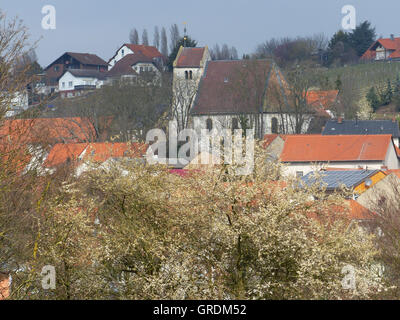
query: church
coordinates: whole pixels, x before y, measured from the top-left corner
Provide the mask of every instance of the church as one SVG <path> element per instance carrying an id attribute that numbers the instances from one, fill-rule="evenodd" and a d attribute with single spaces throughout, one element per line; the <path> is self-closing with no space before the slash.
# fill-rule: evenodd
<path id="1" fill-rule="evenodd" d="M 172 108 L 173 116 L 179 129 L 192 128 L 199 134 L 203 128 L 210 130 L 215 129 L 219 131 L 225 129 L 254 129 L 256 137 L 261 138 L 266 134 L 277 133 L 291 134 L 295 133 L 296 114 L 289 107 L 286 81 L 278 66 L 271 59 L 253 60 L 224 60 L 212 61 L 207 46 L 202 48 L 195 48 L 181 47 L 173 64 L 173 85 L 174 99 Z M 306 133 L 313 117 L 313 112 L 303 115 L 304 120 L 301 124 L 301 133 Z"/>

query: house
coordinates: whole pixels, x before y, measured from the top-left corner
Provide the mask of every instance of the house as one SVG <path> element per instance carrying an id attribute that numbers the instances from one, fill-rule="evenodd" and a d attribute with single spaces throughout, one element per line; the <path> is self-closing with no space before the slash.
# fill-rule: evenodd
<path id="1" fill-rule="evenodd" d="M 47 170 L 51 172 L 60 167 L 65 165 L 75 167 L 76 172 L 78 176 L 90 168 L 90 162 L 102 165 L 108 163 L 117 161 L 121 159 L 143 159 L 146 153 L 148 145 L 140 143 L 68 143 L 66 144 L 57 144 L 52 147 L 43 164 L 43 167 Z"/>
<path id="2" fill-rule="evenodd" d="M 387 134 L 392 135 L 393 140 L 396 146 L 399 147 L 400 134 L 399 123 L 395 119 L 391 120 L 343 120 L 340 118 L 336 120 L 329 120 L 326 124 L 322 132 L 322 135 L 387 135 Z"/>
<path id="3" fill-rule="evenodd" d="M 333 192 L 344 188 L 353 190 L 353 197 L 356 198 L 367 190 L 373 187 L 378 182 L 386 177 L 386 174 L 381 170 L 339 170 L 311 172 L 301 178 L 301 182 L 308 186 L 311 186 L 317 184 L 327 192 Z"/>
<path id="4" fill-rule="evenodd" d="M 389 169 L 399 169 L 399 161 L 395 146 L 391 135 L 337 135 L 333 136 L 315 135 L 288 135 L 280 159 L 285 165 L 284 174 L 289 175 L 303 176 L 324 166 L 333 168 L 378 169 L 385 167 Z"/>
<path id="5" fill-rule="evenodd" d="M 160 70 L 164 68 L 166 62 L 166 58 L 160 53 L 156 47 L 152 46 L 141 45 L 135 44 L 123 44 L 116 52 L 112 58 L 108 62 L 108 69 L 109 71 L 122 59 L 128 55 L 140 55 L 145 57 L 151 60 L 153 64 L 157 66 Z"/>
<path id="6" fill-rule="evenodd" d="M 264 137 L 262 145 L 268 155 L 268 160 L 273 161 L 275 161 L 279 159 L 281 154 L 282 153 L 286 138 L 286 135 L 274 134 L 266 134 Z"/>
<path id="7" fill-rule="evenodd" d="M 400 60 L 400 38 L 393 35 L 389 38 L 381 38 L 374 42 L 362 56 L 361 59 L 364 60 L 374 61 L 393 60 Z"/>
<path id="8" fill-rule="evenodd" d="M 332 111 L 331 111 L 339 101 L 338 97 L 339 93 L 339 90 L 312 90 L 308 91 L 306 96 L 307 102 L 308 105 L 316 109 L 320 109 L 326 111 L 329 116 L 332 116 Z"/>
<path id="9" fill-rule="evenodd" d="M 91 90 L 100 88 L 106 81 L 106 73 L 94 70 L 78 69 L 67 69 L 64 73 L 59 80 L 59 90 L 61 98 L 68 98 L 72 97 L 79 96 L 86 90 Z"/>
<path id="10" fill-rule="evenodd" d="M 49 144 L 75 142 L 89 142 L 96 139 L 96 132 L 92 123 L 86 118 L 73 117 L 69 118 L 44 118 L 5 120 L 0 128 L 0 143 L 4 143 L 6 142 L 13 145 L 44 144 Z"/>
<path id="11" fill-rule="evenodd" d="M 108 64 L 102 59 L 95 54 L 85 53 L 80 53 L 66 52 L 61 56 L 54 61 L 44 69 L 45 75 L 44 80 L 46 87 L 48 87 L 50 91 L 54 91 L 58 90 L 59 82 L 59 78 L 64 74 L 66 70 L 74 69 L 80 69 L 96 71 L 101 72 L 106 72 L 108 69 Z"/>
<path id="12" fill-rule="evenodd" d="M 129 54 L 125 56 L 121 59 L 116 62 L 112 68 L 108 71 L 107 76 L 111 81 L 122 80 L 129 81 L 134 83 L 138 83 L 138 79 L 146 80 L 146 75 L 150 78 L 146 81 L 155 81 L 159 80 L 161 76 L 161 72 L 159 69 L 159 64 L 155 62 L 153 58 L 145 55 L 140 52 L 135 53 L 137 54 Z"/>
<path id="13" fill-rule="evenodd" d="M 378 182 L 359 196 L 357 199 L 358 203 L 371 210 L 377 210 L 383 198 L 390 208 L 390 204 L 397 206 L 398 202 L 400 186 L 400 175 L 398 170 L 389 170 L 384 173 L 386 173 L 386 177 Z"/>
<path id="14" fill-rule="evenodd" d="M 17 168 L 17 174 L 24 174 L 30 170 L 39 169 L 41 172 L 42 163 L 52 146 L 57 143 L 80 142 L 88 142 L 96 139 L 96 132 L 91 122 L 84 118 L 40 118 L 36 119 L 28 119 L 6 120 L 0 128 L 0 150 L 2 154 L 0 161 Z"/>

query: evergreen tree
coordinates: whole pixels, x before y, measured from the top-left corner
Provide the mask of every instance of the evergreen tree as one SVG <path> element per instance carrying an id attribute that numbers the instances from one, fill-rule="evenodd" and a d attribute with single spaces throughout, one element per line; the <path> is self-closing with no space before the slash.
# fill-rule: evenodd
<path id="1" fill-rule="evenodd" d="M 168 59 L 168 66 L 170 71 L 172 71 L 173 65 L 174 60 L 175 62 L 176 57 L 181 46 L 188 47 L 196 47 L 198 42 L 192 39 L 188 36 L 179 39 L 169 56 Z"/>
<path id="2" fill-rule="evenodd" d="M 330 41 L 328 45 L 326 63 L 327 65 L 331 65 L 335 60 L 339 60 L 343 63 L 346 59 L 346 53 L 348 53 L 349 52 L 351 47 L 349 41 L 349 34 L 341 30 L 340 30 L 334 34 Z"/>
<path id="3" fill-rule="evenodd" d="M 386 88 L 385 93 L 385 99 L 384 104 L 390 104 L 392 101 L 393 96 L 393 92 L 391 83 L 390 79 L 388 79 Z"/>
<path id="4" fill-rule="evenodd" d="M 373 110 L 375 112 L 380 105 L 380 101 L 375 91 L 375 88 L 373 87 L 371 87 L 366 96 L 366 98 L 369 104 Z"/>
<path id="5" fill-rule="evenodd" d="M 393 102 L 395 105 L 396 110 L 397 112 L 400 111 L 400 78 L 397 74 L 396 81 L 393 91 Z"/>
<path id="6" fill-rule="evenodd" d="M 339 74 L 335 82 L 335 86 L 336 90 L 339 90 L 340 91 L 342 87 L 342 83 L 340 75 Z"/>
<path id="7" fill-rule="evenodd" d="M 355 28 L 349 35 L 349 41 L 351 45 L 356 52 L 359 57 L 361 57 L 371 45 L 375 41 L 376 37 L 375 28 L 371 28 L 371 23 L 368 21 L 364 21 Z"/>

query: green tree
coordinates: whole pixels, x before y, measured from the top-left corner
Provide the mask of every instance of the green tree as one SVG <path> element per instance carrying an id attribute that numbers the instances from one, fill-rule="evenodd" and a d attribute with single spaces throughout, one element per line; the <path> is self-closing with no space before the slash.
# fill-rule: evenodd
<path id="1" fill-rule="evenodd" d="M 342 87 L 342 83 L 340 75 L 339 74 L 335 82 L 335 89 L 340 91 Z"/>
<path id="2" fill-rule="evenodd" d="M 393 97 L 392 101 L 394 102 L 396 109 L 396 111 L 399 111 L 400 109 L 400 79 L 399 75 L 397 75 L 396 80 L 396 82 L 394 86 L 393 93 Z"/>
<path id="3" fill-rule="evenodd" d="M 380 105 L 380 101 L 378 95 L 377 95 L 374 87 L 371 87 L 366 96 L 366 98 L 369 104 L 373 110 L 375 112 Z"/>
<path id="4" fill-rule="evenodd" d="M 340 63 L 344 63 L 352 59 L 354 55 L 349 41 L 349 34 L 341 30 L 335 33 L 329 42 L 327 52 L 327 65 L 330 65 L 336 61 L 340 61 Z"/>
<path id="5" fill-rule="evenodd" d="M 385 92 L 385 99 L 384 104 L 386 104 L 386 105 L 391 103 L 393 98 L 393 92 L 391 82 L 389 78 L 387 81 L 387 84 Z"/>
<path id="6" fill-rule="evenodd" d="M 376 38 L 375 28 L 371 27 L 371 23 L 368 21 L 364 21 L 355 28 L 349 35 L 349 41 L 350 45 L 354 48 L 358 56 L 361 57 L 365 52 L 369 48 Z"/>
<path id="7" fill-rule="evenodd" d="M 170 71 L 172 71 L 173 65 L 174 60 L 175 62 L 176 57 L 181 46 L 184 47 L 196 47 L 198 42 L 190 38 L 190 36 L 184 36 L 186 37 L 182 37 L 177 43 L 170 54 L 168 58 L 168 64 L 167 64 Z"/>

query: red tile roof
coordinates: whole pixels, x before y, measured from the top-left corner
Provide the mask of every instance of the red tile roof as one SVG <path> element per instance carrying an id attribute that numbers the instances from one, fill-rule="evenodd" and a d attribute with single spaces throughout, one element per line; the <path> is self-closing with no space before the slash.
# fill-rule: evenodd
<path id="1" fill-rule="evenodd" d="M 278 134 L 266 134 L 264 137 L 262 146 L 264 147 L 262 148 L 266 148 L 279 136 L 281 139 L 286 140 L 286 135 Z"/>
<path id="2" fill-rule="evenodd" d="M 93 141 L 96 137 L 96 133 L 92 124 L 88 119 L 75 117 L 76 118 L 44 118 L 28 119 L 6 120 L 0 128 L 0 140 L 5 138 L 16 143 L 38 143 L 43 142 L 47 143 L 68 142 L 74 142 Z"/>
<path id="3" fill-rule="evenodd" d="M 380 44 L 381 45 L 386 49 L 389 50 L 394 50 L 394 52 L 387 58 L 399 58 L 400 56 L 400 37 L 398 37 L 393 39 L 389 38 L 383 38 L 379 39 L 371 45 L 369 49 L 365 52 L 361 58 L 361 59 L 368 60 L 375 59 L 376 55 L 375 51 L 377 46 Z"/>
<path id="4" fill-rule="evenodd" d="M 133 75 L 137 75 L 137 72 L 131 67 L 140 62 L 153 63 L 153 59 L 142 54 L 143 53 L 137 52 L 139 53 L 125 55 L 125 57 L 118 61 L 108 73 L 109 76 Z"/>
<path id="5" fill-rule="evenodd" d="M 45 161 L 44 166 L 48 168 L 55 167 L 68 162 L 75 163 L 79 157 L 89 144 L 86 143 L 71 143 L 67 144 L 56 144 L 50 151 Z"/>
<path id="6" fill-rule="evenodd" d="M 317 107 L 321 107 L 325 109 L 325 110 L 329 109 L 333 106 L 337 99 L 339 91 L 337 90 L 332 90 L 328 91 L 311 91 L 307 92 L 307 103 L 312 106 Z"/>
<path id="7" fill-rule="evenodd" d="M 281 155 L 282 162 L 315 162 L 320 161 L 324 162 L 347 161 L 380 161 L 385 160 L 389 146 L 393 145 L 391 135 L 353 135 L 333 136 L 311 135 L 292 135 L 287 137 L 284 148 Z"/>
<path id="8" fill-rule="evenodd" d="M 275 85 L 280 86 L 284 81 L 283 77 L 277 68 L 272 64 L 271 60 L 231 60 L 229 61 L 211 61 L 207 63 L 205 73 L 201 81 L 198 94 L 191 112 L 195 115 L 216 114 L 258 113 L 265 100 L 268 100 L 268 107 L 272 107 L 273 91 Z M 278 82 L 278 74 L 282 81 Z M 271 93 L 271 97 L 265 98 Z"/>
<path id="9" fill-rule="evenodd" d="M 138 158 L 145 155 L 148 147 L 146 144 L 138 143 L 70 143 L 68 144 L 56 144 L 51 150 L 44 164 L 45 167 L 50 168 L 64 164 L 69 161 L 74 164 L 76 164 L 79 157 L 83 160 L 91 160 L 95 162 L 104 162 L 111 158 Z"/>
<path id="10" fill-rule="evenodd" d="M 123 44 L 130 49 L 135 53 L 133 54 L 140 53 L 149 58 L 155 58 L 157 57 L 164 58 L 164 57 L 159 51 L 156 47 L 152 46 L 141 45 L 133 44 Z"/>
<path id="11" fill-rule="evenodd" d="M 201 62 L 203 58 L 205 50 L 205 48 L 190 48 L 184 47 L 186 48 L 183 48 L 177 60 L 176 67 L 200 67 Z"/>
<path id="12" fill-rule="evenodd" d="M 140 143 L 90 143 L 84 155 L 84 159 L 90 159 L 96 162 L 103 162 L 111 158 L 124 158 L 122 157 L 131 158 L 136 158 L 141 157 L 145 155 L 148 147 L 148 145 Z"/>
<path id="13" fill-rule="evenodd" d="M 375 218 L 376 214 L 371 211 L 363 206 L 361 204 L 354 200 L 349 200 L 347 201 L 350 207 L 349 216 L 350 220 L 370 220 Z"/>
<path id="14" fill-rule="evenodd" d="M 393 169 L 389 170 L 386 170 L 385 173 L 389 175 L 389 174 L 393 173 L 394 174 L 398 177 L 400 178 L 400 169 Z"/>

